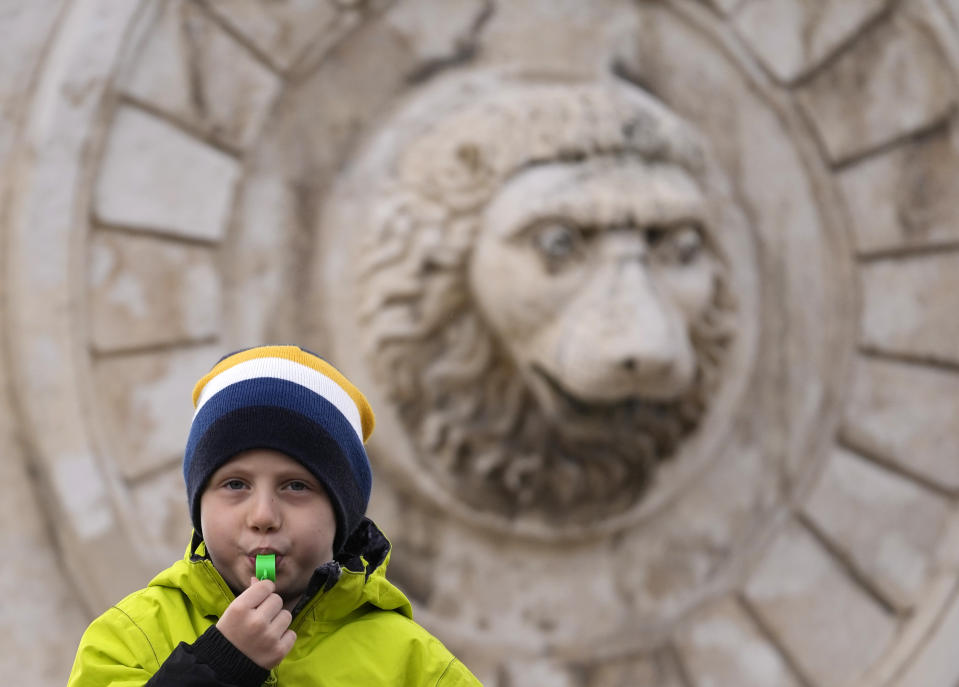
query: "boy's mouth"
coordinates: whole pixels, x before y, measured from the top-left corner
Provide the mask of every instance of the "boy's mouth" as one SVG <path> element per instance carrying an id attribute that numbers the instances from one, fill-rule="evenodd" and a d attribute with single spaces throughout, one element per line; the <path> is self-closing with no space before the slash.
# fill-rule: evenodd
<path id="1" fill-rule="evenodd" d="M 275 564 L 278 569 L 283 558 L 283 555 L 277 552 L 276 550 L 267 548 L 258 548 L 248 553 L 247 558 L 251 566 L 255 571 L 256 567 L 256 559 L 258 555 L 275 555 Z"/>

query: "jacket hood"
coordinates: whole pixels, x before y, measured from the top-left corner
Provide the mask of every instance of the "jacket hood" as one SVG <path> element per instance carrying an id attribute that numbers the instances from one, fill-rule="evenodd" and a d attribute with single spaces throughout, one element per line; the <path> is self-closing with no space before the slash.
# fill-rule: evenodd
<path id="1" fill-rule="evenodd" d="M 391 546 L 387 538 L 371 520 L 365 517 L 346 542 L 338 556 L 315 570 L 308 584 L 306 592 L 293 611 L 294 619 L 292 627 L 300 625 L 308 618 L 314 622 L 337 622 L 367 604 L 386 610 L 397 611 L 412 619 L 412 609 L 407 597 L 386 578 L 386 570 L 391 554 Z M 236 596 L 212 563 L 201 538 L 195 532 L 182 560 L 160 573 L 149 583 L 149 587 L 168 587 L 182 590 L 202 614 L 219 617 Z"/>

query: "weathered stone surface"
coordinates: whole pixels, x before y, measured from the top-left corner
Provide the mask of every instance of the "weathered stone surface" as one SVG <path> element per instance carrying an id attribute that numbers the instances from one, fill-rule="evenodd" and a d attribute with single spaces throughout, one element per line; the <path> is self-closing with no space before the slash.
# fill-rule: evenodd
<path id="1" fill-rule="evenodd" d="M 959 599 L 953 596 L 936 632 L 924 645 L 920 654 L 898 678 L 891 683 L 891 687 L 922 687 L 936 685 L 955 685 L 959 679 L 959 663 L 956 659 L 956 637 L 959 637 Z"/>
<path id="2" fill-rule="evenodd" d="M 87 233 L 91 152 L 96 148 L 105 94 L 128 26 L 138 7 L 134 4 L 110 0 L 92 5 L 68 3 L 57 17 L 57 33 L 42 38 L 45 62 L 26 73 L 31 85 L 17 136 L 16 191 L 0 199 L 4 254 L 4 304 L 9 305 L 2 326 L 9 351 L 5 358 L 16 402 L 19 440 L 30 447 L 31 472 L 43 479 L 47 520 L 58 538 L 58 555 L 75 587 L 69 592 L 97 609 L 131 578 L 142 578 L 139 558 L 124 549 L 129 540 L 121 523 L 127 514 L 121 505 L 111 500 L 108 485 L 112 470 L 98 461 L 90 439 L 91 431 L 84 403 L 90 399 L 78 374 L 83 335 L 71 315 L 83 300 L 83 247 L 73 238 Z M 114 546 L 100 549 L 109 539 Z"/>
<path id="3" fill-rule="evenodd" d="M 684 497 L 666 510 L 661 517 L 645 525 L 647 537 L 625 538 L 615 549 L 616 571 L 628 567 L 635 570 L 631 575 L 615 575 L 615 587 L 624 600 L 628 598 L 635 616 L 662 621 L 687 607 L 700 590 L 716 583 L 737 553 L 738 543 L 749 538 L 756 530 L 757 513 L 770 513 L 782 496 L 777 489 L 785 467 L 753 446 L 722 458 L 723 469 L 712 469 L 685 492 Z"/>
<path id="4" fill-rule="evenodd" d="M 876 466 L 845 450 L 837 449 L 804 507 L 806 513 L 820 531 L 824 533 L 881 592 L 899 611 L 907 611 L 915 605 L 931 571 L 936 567 L 936 557 L 952 511 L 947 501 L 902 477 Z"/>
<path id="5" fill-rule="evenodd" d="M 798 687 L 799 683 L 789 668 L 781 654 L 759 630 L 741 606 L 732 600 L 725 599 L 708 606 L 693 617 L 678 633 L 678 648 L 684 664 L 696 687 Z"/>
<path id="6" fill-rule="evenodd" d="M 254 342 L 296 340 L 297 309 L 301 306 L 297 295 L 302 286 L 296 279 L 304 246 L 308 240 L 302 228 L 303 191 L 275 177 L 259 177 L 252 175 L 245 180 L 230 243 L 223 247 L 223 257 L 236 268 L 225 274 L 223 327 L 227 328 L 228 338 L 238 346 L 250 345 Z"/>
<path id="7" fill-rule="evenodd" d="M 193 411 L 191 396 L 193 385 L 216 361 L 224 352 L 217 346 L 201 346 L 196 348 L 177 350 L 166 349 L 152 353 L 99 358 L 94 370 L 105 407 L 100 410 L 110 429 L 114 458 L 123 475 L 132 480 L 181 460 Z"/>
<path id="8" fill-rule="evenodd" d="M 497 686 L 523 683 L 548 685 L 558 687 L 578 687 L 569 670 L 565 667 L 549 660 L 541 660 L 527 661 L 515 660 L 513 661 L 506 661 L 501 669 L 501 675 L 505 675 L 505 680 L 499 680 Z"/>
<path id="9" fill-rule="evenodd" d="M 796 91 L 798 100 L 814 124 L 830 159 L 839 162 L 861 154 L 941 120 L 955 103 L 953 78 L 938 46 L 930 38 L 928 30 L 914 19 L 897 16 L 868 31 L 845 52 Z"/>
<path id="10" fill-rule="evenodd" d="M 144 539 L 153 543 L 149 554 L 159 569 L 165 568 L 181 558 L 191 536 L 192 530 L 181 465 L 178 463 L 134 485 L 131 492 L 136 510 L 144 516 L 139 523 Z M 144 587 L 148 580 L 143 580 Z M 184 430 L 184 445 L 186 434 Z"/>
<path id="11" fill-rule="evenodd" d="M 248 146 L 254 139 L 280 86 L 280 79 L 252 55 L 248 49 L 227 33 L 193 2 L 171 0 L 160 5 L 159 15 L 134 66 L 124 81 L 124 91 L 224 143 L 241 148 Z"/>
<path id="12" fill-rule="evenodd" d="M 305 180 L 306 190 L 319 194 L 330 184 L 348 149 L 355 145 L 362 129 L 385 109 L 398 92 L 398 87 L 414 70 L 417 63 L 414 48 L 406 43 L 395 29 L 379 22 L 357 27 L 348 40 L 338 43 L 334 53 L 337 58 L 322 62 L 308 79 L 300 80 L 284 91 L 276 108 L 276 115 L 264 129 L 263 142 L 257 149 L 253 164 L 273 174 Z M 378 59 L 368 59 L 374 53 Z"/>
<path id="13" fill-rule="evenodd" d="M 488 3 L 484 0 L 450 0 L 441 4 L 429 0 L 415 0 L 408 2 L 397 3 L 387 13 L 387 21 L 409 45 L 415 48 L 425 67 L 429 61 L 448 59 L 464 54 L 470 47 L 476 22 L 485 11 Z"/>
<path id="14" fill-rule="evenodd" d="M 731 19 L 739 34 L 771 72 L 781 81 L 790 82 L 809 71 L 838 48 L 888 5 L 890 0 L 822 0 L 812 3 L 801 0 L 745 0 L 736 7 Z"/>
<path id="15" fill-rule="evenodd" d="M 655 685 L 659 687 L 685 687 L 674 659 L 668 653 L 662 652 L 657 655 L 607 659 L 601 662 L 599 666 L 587 672 L 584 687 L 619 687 L 625 685 Z M 530 682 L 530 684 L 553 684 L 544 682 Z M 522 681 L 517 681 L 513 684 L 518 684 Z"/>
<path id="16" fill-rule="evenodd" d="M 18 118 L 24 107 L 36 67 L 44 52 L 45 42 L 37 39 L 37 36 L 45 35 L 52 30 L 66 0 L 37 0 L 27 3 L 8 1 L 3 4 L 3 14 L 0 18 L 0 42 L 4 47 L 3 68 L 0 72 L 0 174 L 12 166 L 13 158 L 9 153 L 16 142 L 16 129 L 19 123 Z"/>
<path id="17" fill-rule="evenodd" d="M 265 3 L 260 0 L 206 0 L 206 4 L 223 20 L 249 39 L 257 48 L 281 69 L 289 69 L 316 38 L 330 29 L 338 14 L 337 7 L 329 0 L 281 0 Z"/>
<path id="18" fill-rule="evenodd" d="M 200 340 L 215 335 L 220 326 L 221 289 L 219 273 L 214 264 L 214 252 L 208 247 L 185 244 L 148 235 L 140 236 L 105 231 L 95 232 L 89 248 L 89 292 L 91 309 L 93 345 L 101 352 Z"/>
<path id="19" fill-rule="evenodd" d="M 538 656 L 551 644 L 569 646 L 609 636 L 611 629 L 636 618 L 629 599 L 620 593 L 609 571 L 611 566 L 608 554 L 595 548 L 569 547 L 565 554 L 557 548 L 542 545 L 524 546 L 503 536 L 496 541 L 485 536 L 480 543 L 474 538 L 454 533 L 440 523 L 426 521 L 420 516 L 422 530 L 412 541 L 406 537 L 398 519 L 381 520 L 389 535 L 402 539 L 403 553 L 398 553 L 397 573 L 405 567 L 405 575 L 396 579 L 413 579 L 413 587 L 434 613 L 443 618 L 453 618 L 459 627 L 468 629 L 477 645 L 496 643 L 509 655 L 511 646 L 517 656 Z M 575 612 L 573 606 L 557 603 L 557 592 L 588 577 L 592 580 L 582 591 L 589 599 L 590 613 Z M 435 564 L 438 560 L 446 574 L 441 575 L 427 566 L 400 560 L 424 554 Z M 524 586 L 520 581 L 526 579 L 550 580 L 548 584 Z M 486 553 L 491 543 L 499 543 L 499 554 L 493 559 Z M 415 541 L 430 533 L 435 538 L 425 544 Z M 505 576 L 497 570 L 508 566 L 511 572 Z M 462 597 L 464 587 L 472 590 L 469 597 Z"/>
<path id="20" fill-rule="evenodd" d="M 45 508 L 35 477 L 31 478 L 22 440 L 17 438 L 13 421 L 15 413 L 5 392 L 0 398 L 0 483 L 3 492 L 0 501 L 0 518 L 9 525 L 0 531 L 0 546 L 6 553 L 4 563 L 0 567 L 0 595 L 3 599 L 0 609 L 0 668 L 8 675 L 18 675 L 31 684 L 40 687 L 62 685 L 71 665 L 77 642 L 88 620 L 88 612 L 75 592 L 74 585 L 57 554 L 57 542 L 52 538 Z M 5 369 L 0 369 L 0 387 L 8 388 L 9 380 Z M 6 354 L 6 346 L 0 343 L 0 353 Z"/>
<path id="21" fill-rule="evenodd" d="M 899 259 L 881 260 L 864 264 L 860 269 L 861 289 L 863 301 L 861 320 L 862 342 L 865 346 L 880 351 L 959 363 L 959 290 L 959 253 L 942 253 Z"/>
<path id="22" fill-rule="evenodd" d="M 838 562 L 804 529 L 791 521 L 779 533 L 745 586 L 746 597 L 813 684 L 830 687 L 849 684 L 886 650 L 896 628 L 896 623 L 874 600 L 849 577 Z"/>
<path id="23" fill-rule="evenodd" d="M 702 1 L 720 11 L 724 14 L 729 14 L 737 8 L 738 6 L 743 4 L 747 0 L 702 0 Z"/>
<path id="24" fill-rule="evenodd" d="M 860 358 L 855 364 L 847 407 L 844 414 L 843 434 L 857 447 L 863 449 L 947 489 L 959 490 L 959 433 L 956 428 L 959 415 L 959 376 L 934 368 L 870 358 Z"/>
<path id="25" fill-rule="evenodd" d="M 959 0 L 939 0 L 939 5 L 944 9 L 947 14 L 947 20 L 951 21 L 953 29 L 959 25 Z"/>
<path id="26" fill-rule="evenodd" d="M 891 151 L 863 161 L 843 171 L 838 178 L 849 209 L 858 252 L 867 252 L 951 244 L 959 241 L 959 224 L 955 219 L 959 214 L 959 196 L 954 191 L 955 180 L 959 175 L 959 142 L 953 125 L 936 131 L 908 145 L 900 145 Z"/>
<path id="27" fill-rule="evenodd" d="M 482 28 L 479 57 L 486 65 L 499 64 L 509 69 L 511 65 L 522 65 L 533 70 L 558 73 L 598 74 L 606 71 L 611 63 L 609 51 L 623 39 L 632 44 L 638 35 L 646 39 L 646 27 L 637 22 L 637 16 L 628 3 L 600 1 L 587 4 L 564 0 L 525 0 L 524 2 L 488 3 L 493 12 Z"/>
<path id="28" fill-rule="evenodd" d="M 192 238 L 212 241 L 221 238 L 239 167 L 233 158 L 189 136 L 170 124 L 135 108 L 125 107 L 117 111 L 95 188 L 95 211 L 99 219 L 111 224 L 170 232 Z"/>
<path id="29" fill-rule="evenodd" d="M 0 518 L 9 525 L 0 532 L 0 547 L 6 554 L 0 570 L 0 673 L 20 679 L 36 687 L 61 687 L 69 673 L 77 642 L 90 616 L 57 549 L 56 528 L 50 523 L 49 498 L 41 493 L 35 466 L 31 466 L 24 425 L 20 423 L 7 362 L 10 358 L 10 293 L 9 225 L 3 220 L 10 208 L 8 190 L 23 180 L 15 172 L 18 159 L 12 152 L 24 142 L 19 124 L 29 104 L 28 95 L 35 84 L 34 76 L 49 43 L 46 39 L 60 16 L 65 3 L 61 0 L 40 0 L 33 2 L 0 2 L 0 44 L 4 45 L 0 81 L 0 208 L 0 236 L 4 246 L 0 250 L 0 329 L 5 330 L 0 346 L 0 387 L 4 390 L 0 397 Z"/>

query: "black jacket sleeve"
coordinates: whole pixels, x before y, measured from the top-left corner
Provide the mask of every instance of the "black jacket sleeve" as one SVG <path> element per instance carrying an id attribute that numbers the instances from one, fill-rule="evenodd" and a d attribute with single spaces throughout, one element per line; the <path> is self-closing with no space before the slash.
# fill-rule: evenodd
<path id="1" fill-rule="evenodd" d="M 267 678 L 270 672 L 255 663 L 233 645 L 214 625 L 209 628 L 191 645 L 181 641 L 144 687 L 259 687 Z"/>

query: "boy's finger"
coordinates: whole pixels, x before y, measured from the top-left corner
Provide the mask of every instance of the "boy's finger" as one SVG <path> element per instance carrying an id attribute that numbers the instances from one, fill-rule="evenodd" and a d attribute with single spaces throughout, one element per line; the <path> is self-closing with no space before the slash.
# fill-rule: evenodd
<path id="1" fill-rule="evenodd" d="M 271 619 L 267 626 L 263 631 L 262 636 L 278 643 L 289 629 L 289 625 L 292 621 L 292 617 L 288 610 L 282 609 L 275 617 Z"/>
<path id="2" fill-rule="evenodd" d="M 279 612 L 283 610 L 283 600 L 278 594 L 271 594 L 256 607 L 256 611 L 264 617 L 268 623 L 272 623 Z"/>
<path id="3" fill-rule="evenodd" d="M 287 629 L 283 634 L 278 641 L 278 648 L 285 657 L 292 649 L 296 639 L 296 633 L 292 630 Z"/>
<path id="4" fill-rule="evenodd" d="M 259 605 L 275 591 L 275 584 L 269 580 L 257 580 L 239 595 L 234 602 L 246 608 L 255 608 Z"/>
<path id="5" fill-rule="evenodd" d="M 281 628 L 286 629 L 288 628 L 292 621 L 292 615 L 290 611 L 286 609 L 281 609 L 273 619 L 271 625 Z"/>

